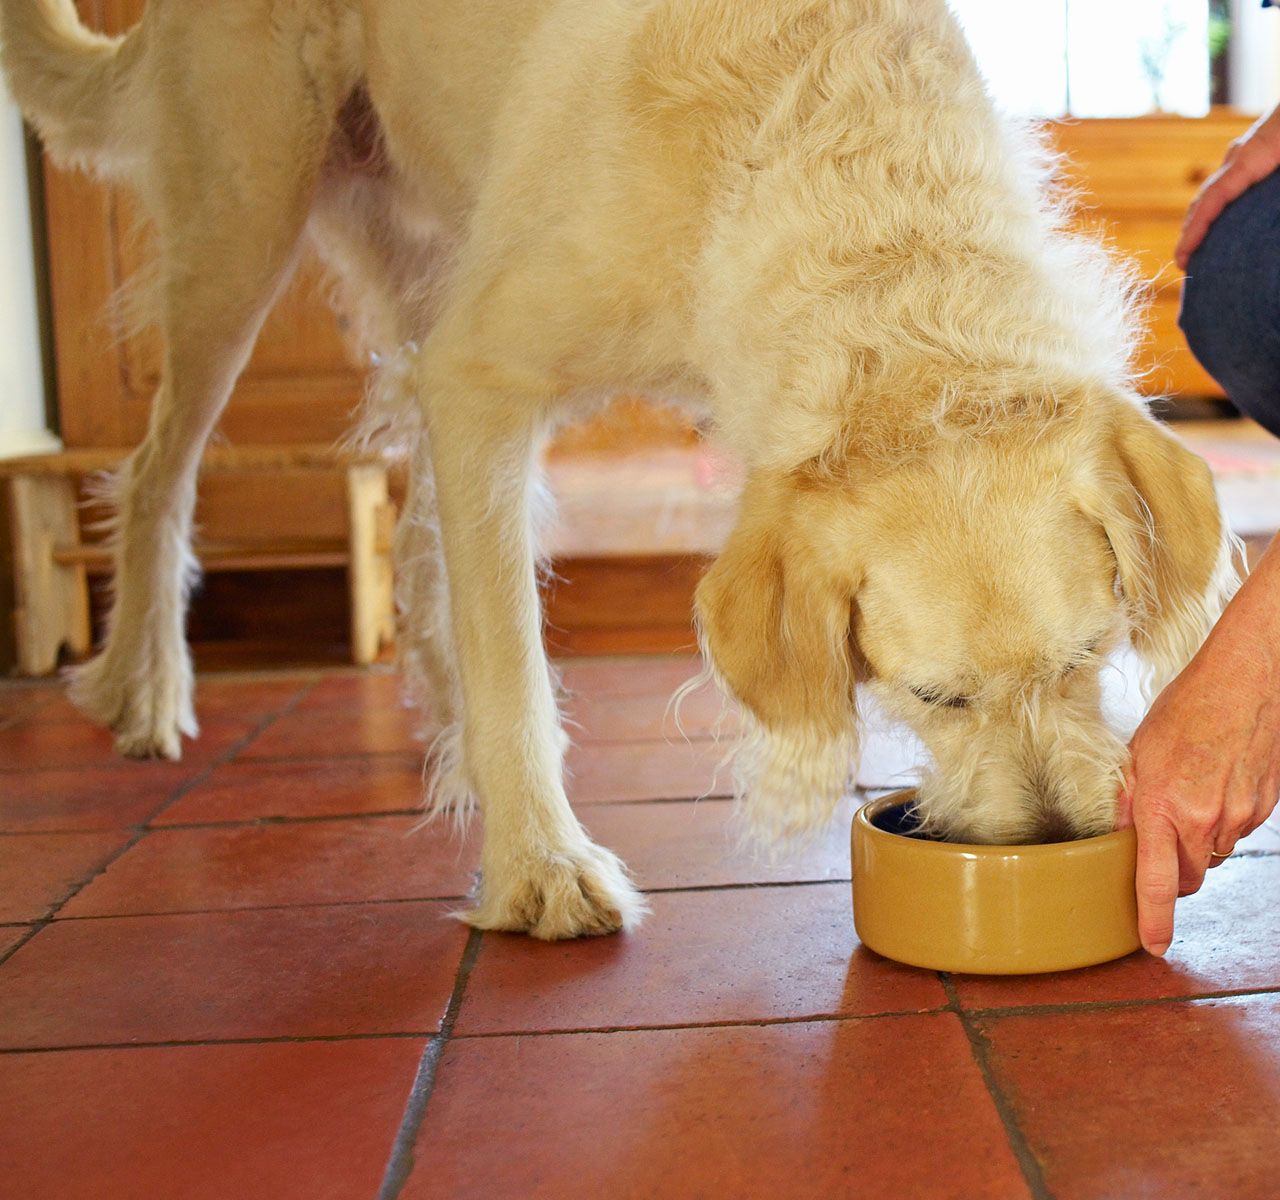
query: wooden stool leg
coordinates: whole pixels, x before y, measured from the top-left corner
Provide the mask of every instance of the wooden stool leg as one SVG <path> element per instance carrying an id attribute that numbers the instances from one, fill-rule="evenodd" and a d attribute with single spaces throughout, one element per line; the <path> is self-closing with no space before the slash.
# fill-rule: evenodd
<path id="1" fill-rule="evenodd" d="M 88 654 L 92 642 L 87 577 L 83 564 L 61 564 L 55 561 L 55 550 L 76 547 L 79 543 L 75 484 L 71 479 L 45 476 L 17 476 L 11 480 L 11 506 L 16 588 L 16 635 L 20 673 L 27 675 L 44 675 L 55 671 L 64 644 L 77 656 Z"/>
<path id="2" fill-rule="evenodd" d="M 394 509 L 389 498 L 385 468 L 375 464 L 360 464 L 347 469 L 349 528 L 349 588 L 351 607 L 351 642 L 353 662 L 361 666 L 373 662 L 384 644 L 394 637 L 394 594 L 391 549 L 391 532 L 394 522 Z"/>

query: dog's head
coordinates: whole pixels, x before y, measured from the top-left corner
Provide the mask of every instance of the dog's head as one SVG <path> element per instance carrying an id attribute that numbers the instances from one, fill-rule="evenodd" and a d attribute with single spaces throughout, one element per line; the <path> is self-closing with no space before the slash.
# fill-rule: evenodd
<path id="1" fill-rule="evenodd" d="M 1198 648 L 1234 580 L 1222 519 L 1207 466 L 1127 399 L 1110 396 L 1091 405 L 1087 419 L 1056 420 L 1038 428 L 937 442 L 891 470 L 856 461 L 841 479 L 830 471 L 758 472 L 749 478 L 736 530 L 698 590 L 697 608 L 705 650 L 722 681 L 748 712 L 737 772 L 748 818 L 765 837 L 798 832 L 828 814 L 847 783 L 857 744 L 856 683 L 864 682 L 888 711 L 914 728 L 933 758 L 919 801 L 925 822 L 950 839 L 1002 843 L 1055 840 L 1101 833 L 1112 826 L 1124 746 L 1101 716 L 1100 673 L 1107 655 L 1127 637 L 1162 686 Z"/>

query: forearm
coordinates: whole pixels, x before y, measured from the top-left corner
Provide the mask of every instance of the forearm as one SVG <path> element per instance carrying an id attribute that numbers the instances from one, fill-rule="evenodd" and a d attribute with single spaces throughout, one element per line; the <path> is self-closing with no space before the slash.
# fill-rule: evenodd
<path id="1" fill-rule="evenodd" d="M 1280 735 L 1280 537 L 1274 540 L 1223 613 L 1201 649 L 1177 681 L 1182 693 L 1197 695 L 1202 703 L 1217 705 L 1223 703 L 1251 711 L 1256 728 L 1274 728 Z"/>
<path id="2" fill-rule="evenodd" d="M 1248 648 L 1254 650 L 1260 666 L 1280 670 L 1280 536 L 1273 540 L 1229 604 L 1206 642 L 1206 648 L 1225 642 L 1237 648 Z M 1280 675 L 1274 680 L 1280 693 Z"/>

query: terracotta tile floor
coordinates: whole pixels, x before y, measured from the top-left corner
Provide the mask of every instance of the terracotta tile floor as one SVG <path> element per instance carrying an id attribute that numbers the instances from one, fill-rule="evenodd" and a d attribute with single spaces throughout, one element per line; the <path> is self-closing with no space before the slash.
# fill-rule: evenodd
<path id="1" fill-rule="evenodd" d="M 414 820 L 422 778 L 412 726 L 389 674 L 301 673 L 202 679 L 197 700 L 206 732 L 181 765 L 121 763 L 52 687 L 0 687 L 0 1195 L 23 1200 L 358 1200 L 854 1196 L 875 1200 L 1275 1198 L 1280 1107 L 1280 837 L 1266 829 L 1181 906 L 1178 939 L 1164 962 L 1140 956 L 1068 976 L 999 980 L 942 976 L 891 964 L 857 945 L 849 915 L 847 813 L 830 836 L 776 861 L 739 852 L 711 730 L 735 718 L 699 692 L 682 709 L 683 742 L 665 706 L 692 663 L 661 660 L 567 663 L 564 675 L 576 731 L 570 791 L 591 833 L 627 858 L 654 911 L 636 935 L 555 945 L 471 932 L 448 917 L 472 885 L 476 843 Z"/>

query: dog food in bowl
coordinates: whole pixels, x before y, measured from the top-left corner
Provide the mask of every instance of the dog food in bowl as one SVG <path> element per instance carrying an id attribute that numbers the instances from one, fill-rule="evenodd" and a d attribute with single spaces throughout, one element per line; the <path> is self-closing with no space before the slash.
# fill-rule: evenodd
<path id="1" fill-rule="evenodd" d="M 1132 829 L 1077 841 L 1038 845 L 998 846 L 935 842 L 917 834 L 911 812 L 914 793 L 906 790 L 868 803 L 854 817 L 852 840 L 854 922 L 860 940 L 871 949 L 893 960 L 928 969 L 984 974 L 1030 974 L 1070 969 L 1100 963 L 1126 955 L 1140 947 L 1135 894 L 1136 838 Z"/>

